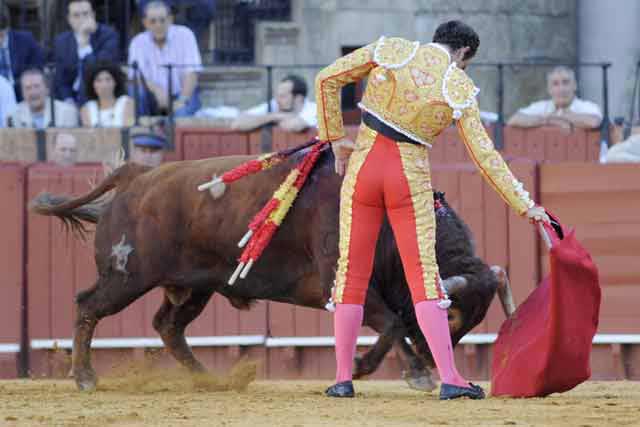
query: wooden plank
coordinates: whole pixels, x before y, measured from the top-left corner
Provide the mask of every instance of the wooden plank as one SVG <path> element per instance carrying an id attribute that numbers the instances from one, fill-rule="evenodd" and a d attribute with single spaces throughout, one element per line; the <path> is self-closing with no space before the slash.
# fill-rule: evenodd
<path id="1" fill-rule="evenodd" d="M 37 160 L 37 154 L 36 135 L 34 130 L 30 129 L 0 129 L 0 160 L 5 161 L 34 162 Z"/>
<path id="2" fill-rule="evenodd" d="M 2 271 L 2 278 L 0 285 L 0 343 L 16 343 L 20 341 L 21 321 L 21 309 L 23 278 L 23 267 L 25 262 L 23 254 L 24 242 L 23 236 L 24 222 L 25 171 L 23 166 L 16 164 L 0 164 L 0 197 L 4 205 L 0 215 L 0 234 L 4 242 L 0 247 L 0 271 Z"/>

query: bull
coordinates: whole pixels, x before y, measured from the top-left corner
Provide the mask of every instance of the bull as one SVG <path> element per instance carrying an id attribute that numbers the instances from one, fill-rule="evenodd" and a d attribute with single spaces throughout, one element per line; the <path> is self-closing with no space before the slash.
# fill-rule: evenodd
<path id="1" fill-rule="evenodd" d="M 247 155 L 170 163 L 151 169 L 132 164 L 122 165 L 84 196 L 73 198 L 43 193 L 32 201 L 31 210 L 38 214 L 58 217 L 76 234 L 85 235 L 85 223 L 95 223 L 95 255 L 98 277 L 93 287 L 77 293 L 72 358 L 72 373 L 79 390 L 95 390 L 97 378 L 90 361 L 90 345 L 97 324 L 103 318 L 117 313 L 154 288 L 164 288 L 163 302 L 154 317 L 153 324 L 169 353 L 190 371 L 204 371 L 204 367 L 195 357 L 185 339 L 185 329 L 202 311 L 215 292 L 223 296 L 237 309 L 248 309 L 254 300 L 267 300 L 323 309 L 330 299 L 338 251 L 338 224 L 340 177 L 334 173 L 332 150 L 324 150 L 287 218 L 248 278 L 230 286 L 225 282 L 234 269 L 239 251 L 237 243 L 243 235 L 251 218 L 267 201 L 302 153 L 297 154 L 269 170 L 237 182 L 215 197 L 195 190 L 199 184 L 248 160 Z M 378 241 L 373 272 L 364 310 L 364 324 L 381 334 L 376 343 L 364 356 L 354 360 L 354 378 L 373 373 L 389 350 L 394 346 L 407 368 L 407 380 L 412 387 L 429 391 L 436 387 L 429 372 L 434 365 L 426 342 L 418 326 L 397 247 L 389 224 L 385 220 Z M 490 268 L 476 256 L 470 231 L 439 193 L 440 206 L 437 210 L 437 258 L 444 283 L 452 301 L 449 311 L 449 322 L 454 345 L 483 319 L 497 291 L 507 315 L 514 309 L 504 270 Z M 415 347 L 407 344 L 407 336 Z"/>

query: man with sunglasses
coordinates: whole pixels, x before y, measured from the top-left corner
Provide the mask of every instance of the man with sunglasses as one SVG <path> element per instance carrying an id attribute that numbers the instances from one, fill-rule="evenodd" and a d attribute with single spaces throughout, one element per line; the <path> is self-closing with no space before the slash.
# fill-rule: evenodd
<path id="1" fill-rule="evenodd" d="M 156 115 L 163 111 L 167 112 L 172 104 L 174 117 L 184 117 L 193 115 L 201 106 L 198 91 L 198 74 L 202 68 L 202 62 L 196 39 L 192 31 L 187 27 L 173 24 L 173 19 L 168 5 L 163 1 L 154 0 L 146 4 L 143 13 L 143 23 L 146 31 L 137 35 L 130 43 L 128 64 L 137 66 L 139 83 L 138 88 L 132 95 L 137 98 L 138 111 L 140 115 Z M 171 76 L 171 88 L 169 84 L 169 69 L 168 65 L 172 65 Z M 158 111 L 150 111 L 153 104 L 157 105 Z M 147 102 L 149 97 L 154 97 L 155 103 Z M 130 71 L 131 77 L 135 79 L 133 67 Z"/>

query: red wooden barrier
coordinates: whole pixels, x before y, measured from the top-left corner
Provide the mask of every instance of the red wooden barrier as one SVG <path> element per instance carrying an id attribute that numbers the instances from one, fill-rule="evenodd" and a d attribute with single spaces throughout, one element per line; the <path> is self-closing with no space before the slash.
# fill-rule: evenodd
<path id="1" fill-rule="evenodd" d="M 23 267 L 25 262 L 23 254 L 24 242 L 23 235 L 24 227 L 25 167 L 19 164 L 4 163 L 0 165 L 0 199 L 3 203 L 2 215 L 0 222 L 0 233 L 3 242 L 0 246 L 0 271 L 2 271 L 2 280 L 0 280 L 0 345 L 16 345 L 20 342 L 21 322 L 21 292 L 24 280 Z M 11 352 L 5 353 L 0 352 L 0 378 L 17 376 L 16 354 Z"/>
<path id="2" fill-rule="evenodd" d="M 567 225 L 576 229 L 577 237 L 591 254 L 598 268 L 603 292 L 599 333 L 640 333 L 637 302 L 640 297 L 640 270 L 638 266 L 638 255 L 640 251 L 640 185 L 637 166 L 632 164 L 600 165 L 566 163 L 541 166 L 541 197 L 543 205 L 556 214 Z M 542 266 L 546 272 L 548 268 L 544 252 Z"/>

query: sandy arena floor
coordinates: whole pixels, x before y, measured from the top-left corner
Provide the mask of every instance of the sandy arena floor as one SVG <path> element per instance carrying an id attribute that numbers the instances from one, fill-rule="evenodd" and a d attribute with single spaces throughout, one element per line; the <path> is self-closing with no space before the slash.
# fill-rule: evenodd
<path id="1" fill-rule="evenodd" d="M 448 402 L 438 402 L 436 393 L 426 394 L 409 390 L 403 382 L 362 381 L 355 383 L 360 396 L 355 399 L 328 399 L 321 394 L 328 382 L 265 381 L 251 382 L 255 369 L 247 364 L 237 367 L 226 379 L 207 376 L 194 378 L 175 371 L 153 371 L 129 367 L 121 372 L 101 379 L 97 392 L 80 394 L 72 381 L 22 380 L 0 382 L 0 426 L 282 426 L 329 425 L 338 427 L 367 425 L 376 426 L 442 425 L 457 426 L 497 426 L 506 425 L 529 426 L 640 426 L 640 382 L 589 382 L 568 393 L 541 399 L 514 399 L 492 398 L 482 401 L 459 400 Z"/>

